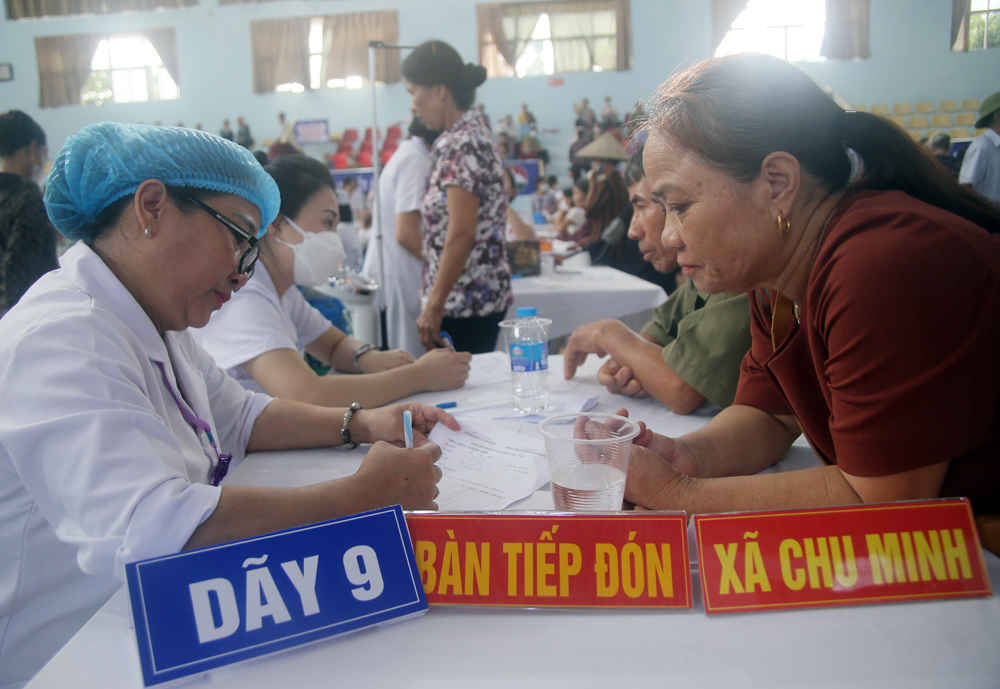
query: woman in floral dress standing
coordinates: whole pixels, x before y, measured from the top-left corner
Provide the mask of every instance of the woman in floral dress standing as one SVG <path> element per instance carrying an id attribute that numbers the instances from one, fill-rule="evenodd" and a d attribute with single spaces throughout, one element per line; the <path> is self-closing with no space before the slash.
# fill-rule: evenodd
<path id="1" fill-rule="evenodd" d="M 477 109 L 472 109 L 476 88 L 486 80 L 484 67 L 464 63 L 455 48 L 441 41 L 430 41 L 416 48 L 403 63 L 402 70 L 415 114 L 428 128 L 445 130 L 433 147 L 428 188 L 422 203 L 424 264 L 421 314 L 416 321 L 423 347 L 447 346 L 439 332 L 448 331 L 458 350 L 479 353 L 493 351 L 506 308 L 513 302 L 505 240 L 507 200 L 504 190 L 502 162 L 491 134 Z"/>

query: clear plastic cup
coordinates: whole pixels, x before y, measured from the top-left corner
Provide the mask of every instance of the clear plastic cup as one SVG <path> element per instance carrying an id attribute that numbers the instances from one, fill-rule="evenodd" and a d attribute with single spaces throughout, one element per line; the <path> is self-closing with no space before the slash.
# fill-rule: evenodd
<path id="1" fill-rule="evenodd" d="M 540 422 L 538 428 L 544 439 L 555 508 L 561 511 L 619 511 L 622 507 L 632 441 L 639 433 L 639 424 L 625 417 L 603 413 L 572 413 L 550 417 Z"/>

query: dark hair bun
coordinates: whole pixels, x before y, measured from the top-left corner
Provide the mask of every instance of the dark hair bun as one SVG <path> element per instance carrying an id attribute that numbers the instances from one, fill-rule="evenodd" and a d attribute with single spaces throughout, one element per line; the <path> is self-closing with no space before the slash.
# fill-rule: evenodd
<path id="1" fill-rule="evenodd" d="M 487 75 L 487 70 L 482 66 L 467 62 L 464 66 L 464 72 L 463 77 L 468 87 L 475 88 L 481 85 L 486 81 Z"/>

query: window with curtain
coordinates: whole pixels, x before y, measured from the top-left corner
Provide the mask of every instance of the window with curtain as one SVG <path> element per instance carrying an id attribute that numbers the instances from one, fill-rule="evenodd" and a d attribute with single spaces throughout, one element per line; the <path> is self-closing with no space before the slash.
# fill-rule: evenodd
<path id="1" fill-rule="evenodd" d="M 368 44 L 373 39 L 392 44 L 398 43 L 398 12 L 390 11 L 344 14 L 258 22 L 252 23 L 252 47 L 254 56 L 255 90 L 260 93 L 272 91 L 295 93 L 324 88 L 360 88 L 369 81 Z M 384 50 L 376 52 L 376 81 L 386 83 L 401 81 L 398 50 Z"/>
<path id="2" fill-rule="evenodd" d="M 964 50 L 973 51 L 989 49 L 1000 47 L 1000 0 L 965 0 L 965 10 L 968 19 L 961 28 L 965 33 L 958 48 L 955 47 L 955 42 L 953 39 L 953 50 Z M 960 44 L 964 42 L 964 47 Z"/>
<path id="3" fill-rule="evenodd" d="M 819 61 L 824 59 L 821 52 L 826 20 L 826 0 L 750 0 L 736 18 L 716 49 L 715 56 L 748 52 L 763 53 L 793 62 L 802 61 Z"/>
<path id="4" fill-rule="evenodd" d="M 563 2 L 490 4 L 477 6 L 477 15 L 481 64 L 486 67 L 488 77 L 537 76 L 568 72 L 626 70 L 631 68 L 630 0 L 571 0 Z"/>
<path id="5" fill-rule="evenodd" d="M 14 20 L 87 14 L 111 14 L 129 11 L 149 11 L 197 6 L 200 0 L 5 0 L 8 19 Z"/>
<path id="6" fill-rule="evenodd" d="M 146 33 L 101 35 L 91 62 L 91 72 L 82 89 L 81 103 L 85 105 L 100 105 L 105 102 L 123 103 L 142 102 L 153 100 L 171 100 L 179 98 L 177 71 L 176 44 L 173 29 L 159 29 Z"/>
<path id="7" fill-rule="evenodd" d="M 173 27 L 123 34 L 88 34 L 64 36 L 39 37 L 35 38 L 39 75 L 39 105 L 44 108 L 78 104 L 100 105 L 106 102 L 122 103 L 177 99 L 179 95 L 176 42 Z"/>

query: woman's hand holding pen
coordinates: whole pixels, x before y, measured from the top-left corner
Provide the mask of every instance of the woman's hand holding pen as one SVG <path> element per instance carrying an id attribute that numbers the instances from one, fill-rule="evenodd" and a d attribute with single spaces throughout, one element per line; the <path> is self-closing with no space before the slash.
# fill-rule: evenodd
<path id="1" fill-rule="evenodd" d="M 444 348 L 436 348 L 423 355 L 413 366 L 423 382 L 423 388 L 432 391 L 448 390 L 461 387 L 469 376 L 471 369 L 472 354 L 465 352 L 457 352 Z"/>
<path id="2" fill-rule="evenodd" d="M 452 430 L 460 430 L 460 426 L 455 418 L 440 408 L 417 403 L 403 403 L 380 408 L 356 412 L 352 420 L 351 435 L 356 442 L 373 443 L 380 441 L 388 442 L 400 447 L 404 447 L 405 437 L 403 422 L 403 410 L 409 410 L 412 415 L 412 421 L 414 445 L 418 448 L 428 443 L 426 436 L 437 423 L 442 423 Z M 355 435 L 354 420 L 357 420 L 357 435 Z"/>

